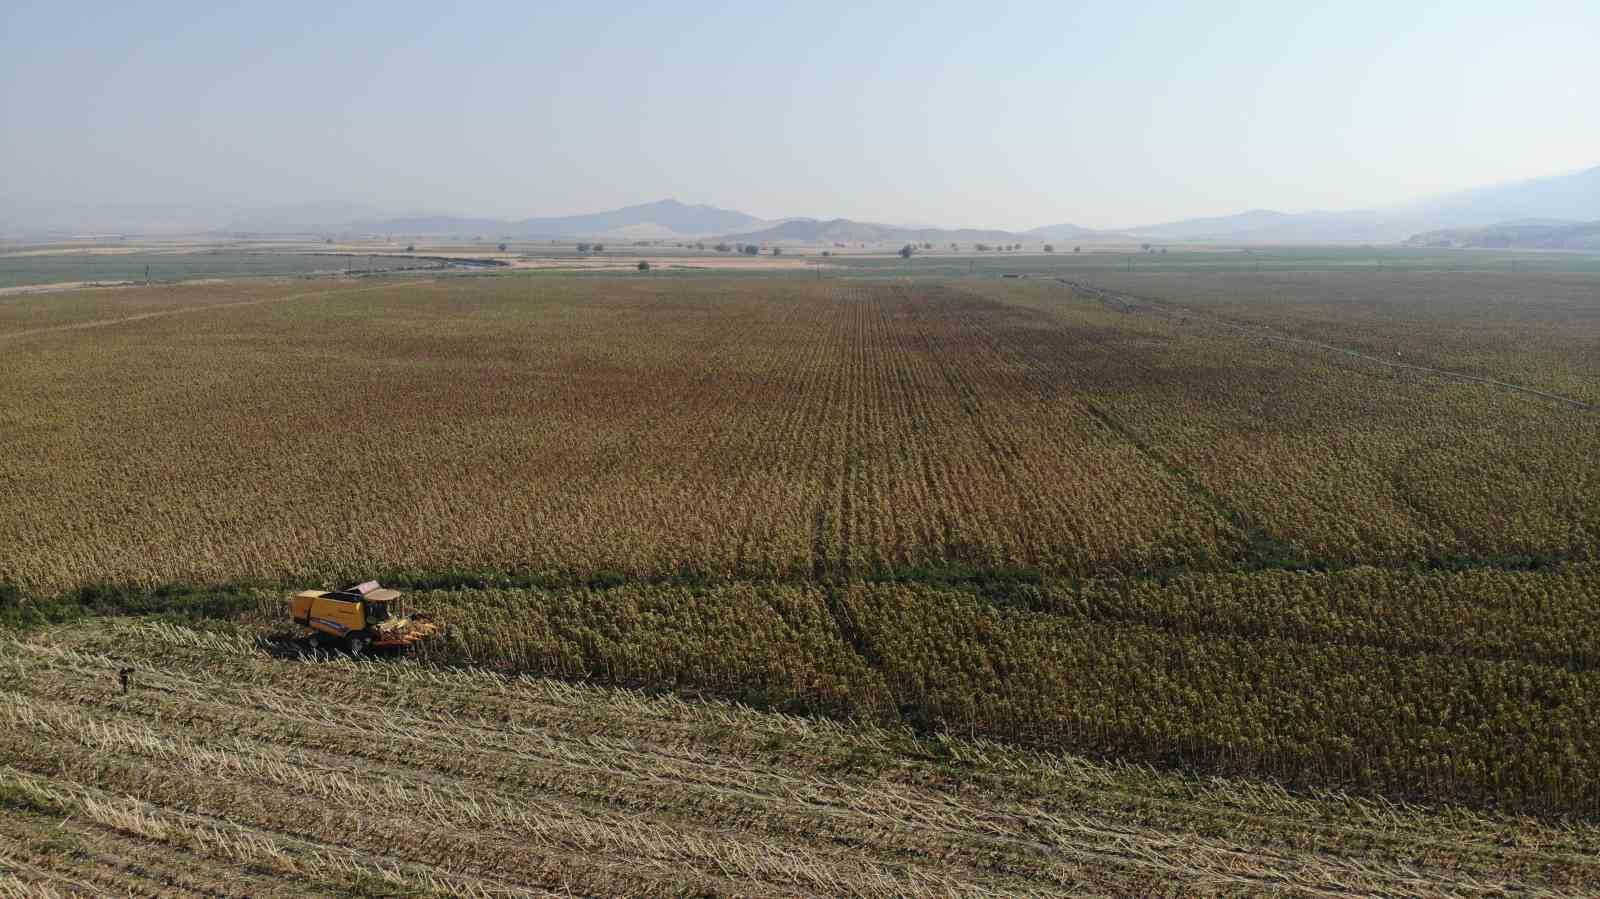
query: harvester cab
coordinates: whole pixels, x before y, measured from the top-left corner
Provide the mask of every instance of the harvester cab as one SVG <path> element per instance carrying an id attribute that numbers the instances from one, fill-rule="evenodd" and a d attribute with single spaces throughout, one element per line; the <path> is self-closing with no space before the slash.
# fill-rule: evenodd
<path id="1" fill-rule="evenodd" d="M 405 615 L 400 603 L 401 592 L 383 588 L 374 580 L 333 591 L 306 590 L 295 594 L 290 603 L 290 615 L 293 621 L 309 629 L 309 636 L 321 646 L 331 642 L 357 655 L 368 649 L 405 649 L 440 632 L 440 626 L 424 613 Z"/>

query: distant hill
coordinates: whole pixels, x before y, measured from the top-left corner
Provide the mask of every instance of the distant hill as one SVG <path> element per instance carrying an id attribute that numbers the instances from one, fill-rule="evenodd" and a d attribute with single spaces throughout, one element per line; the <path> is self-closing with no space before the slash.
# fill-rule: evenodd
<path id="1" fill-rule="evenodd" d="M 1291 214 L 1270 210 L 1258 209 L 1232 215 L 1190 219 L 1126 229 L 1129 233 L 1137 236 L 1154 237 L 1168 239 L 1205 239 L 1242 233 L 1247 233 L 1279 227 L 1297 218 Z"/>
<path id="2" fill-rule="evenodd" d="M 744 233 L 727 235 L 728 239 L 757 243 L 761 242 L 850 243 L 898 242 L 932 242 L 936 243 L 1001 241 L 1022 240 L 1024 235 L 1000 230 L 916 228 L 861 222 L 841 218 L 831 220 L 793 219 L 772 227 Z"/>
<path id="3" fill-rule="evenodd" d="M 1409 245 L 1418 246 L 1507 249 L 1600 250 L 1600 221 L 1580 222 L 1568 222 L 1545 220 L 1524 220 L 1503 223 L 1485 228 L 1437 230 L 1414 235 L 1405 242 Z"/>
<path id="4" fill-rule="evenodd" d="M 1394 215 L 1427 221 L 1426 229 L 1489 227 L 1501 223 L 1529 220 L 1562 220 L 1570 222 L 1588 222 L 1600 219 L 1600 166 L 1577 172 L 1464 191 L 1397 207 Z"/>
<path id="5" fill-rule="evenodd" d="M 1400 223 L 1386 223 L 1380 214 L 1374 211 L 1287 213 L 1271 210 L 1252 210 L 1234 215 L 1192 219 L 1126 229 L 1127 234 L 1145 238 L 1207 242 L 1225 241 L 1246 242 L 1390 241 L 1409 235 L 1414 230 Z"/>
<path id="6" fill-rule="evenodd" d="M 516 236 L 541 237 L 607 236 L 612 232 L 631 229 L 636 233 L 640 226 L 654 226 L 654 231 L 661 236 L 707 236 L 767 225 L 766 221 L 744 213 L 705 205 L 686 205 L 672 198 L 652 203 L 632 206 L 606 212 L 574 216 L 526 219 L 516 224 Z"/>
<path id="7" fill-rule="evenodd" d="M 1259 209 L 1229 216 L 1185 220 L 1124 230 L 1131 235 L 1168 240 L 1253 242 L 1283 242 L 1400 241 L 1424 231 L 1483 228 L 1506 222 L 1536 220 L 1590 221 L 1600 218 L 1600 166 L 1574 173 L 1463 191 L 1381 209 L 1292 213 Z"/>
<path id="8" fill-rule="evenodd" d="M 1112 235 L 1108 232 L 1083 227 L 1066 223 L 1038 227 L 1022 232 L 1025 236 L 1039 239 L 1052 240 L 1066 240 L 1104 238 Z"/>

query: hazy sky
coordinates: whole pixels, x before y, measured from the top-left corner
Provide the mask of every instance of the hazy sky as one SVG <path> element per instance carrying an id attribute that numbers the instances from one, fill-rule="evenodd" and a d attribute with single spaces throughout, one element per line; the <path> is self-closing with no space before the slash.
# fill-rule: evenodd
<path id="1" fill-rule="evenodd" d="M 1452 189 L 1600 166 L 1600 0 L 1493 2 L 1017 2 L 601 2 L 71 3 L 0 0 L 0 200 L 14 205 L 69 203 L 212 203 L 253 206 L 336 200 L 401 212 L 428 211 L 513 217 L 585 212 L 672 196 L 767 216 L 840 216 L 893 222 L 1021 228 L 1065 221 L 1111 227 L 1261 207 L 1297 210 L 1374 206 Z"/>

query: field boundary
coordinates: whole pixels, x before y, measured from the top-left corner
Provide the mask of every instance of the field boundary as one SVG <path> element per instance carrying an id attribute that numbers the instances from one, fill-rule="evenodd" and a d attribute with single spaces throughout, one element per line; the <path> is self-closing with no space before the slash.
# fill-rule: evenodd
<path id="1" fill-rule="evenodd" d="M 1271 333 L 1264 327 L 1239 323 L 1208 313 L 1177 305 L 1173 301 L 1118 292 L 1058 277 L 1057 282 L 1123 312 L 1147 312 L 1169 319 L 1193 317 L 1251 337 L 1256 337 L 1275 343 L 1311 347 L 1391 368 L 1418 372 L 1434 376 L 1460 380 L 1522 393 L 1589 412 L 1600 412 L 1600 407 L 1578 399 L 1496 379 L 1410 363 L 1393 361 L 1314 339 L 1292 337 Z M 1176 305 L 1176 310 L 1163 308 Z"/>

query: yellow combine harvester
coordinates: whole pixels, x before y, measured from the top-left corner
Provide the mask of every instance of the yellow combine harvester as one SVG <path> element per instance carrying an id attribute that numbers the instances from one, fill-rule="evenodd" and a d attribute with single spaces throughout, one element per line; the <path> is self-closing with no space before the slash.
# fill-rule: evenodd
<path id="1" fill-rule="evenodd" d="M 397 590 L 381 588 L 375 580 L 334 591 L 305 590 L 298 593 L 290 601 L 290 613 L 293 621 L 310 629 L 310 637 L 320 645 L 332 641 L 357 655 L 368 649 L 405 649 L 440 632 L 441 627 L 424 614 L 403 615 L 398 600 L 401 595 Z"/>

